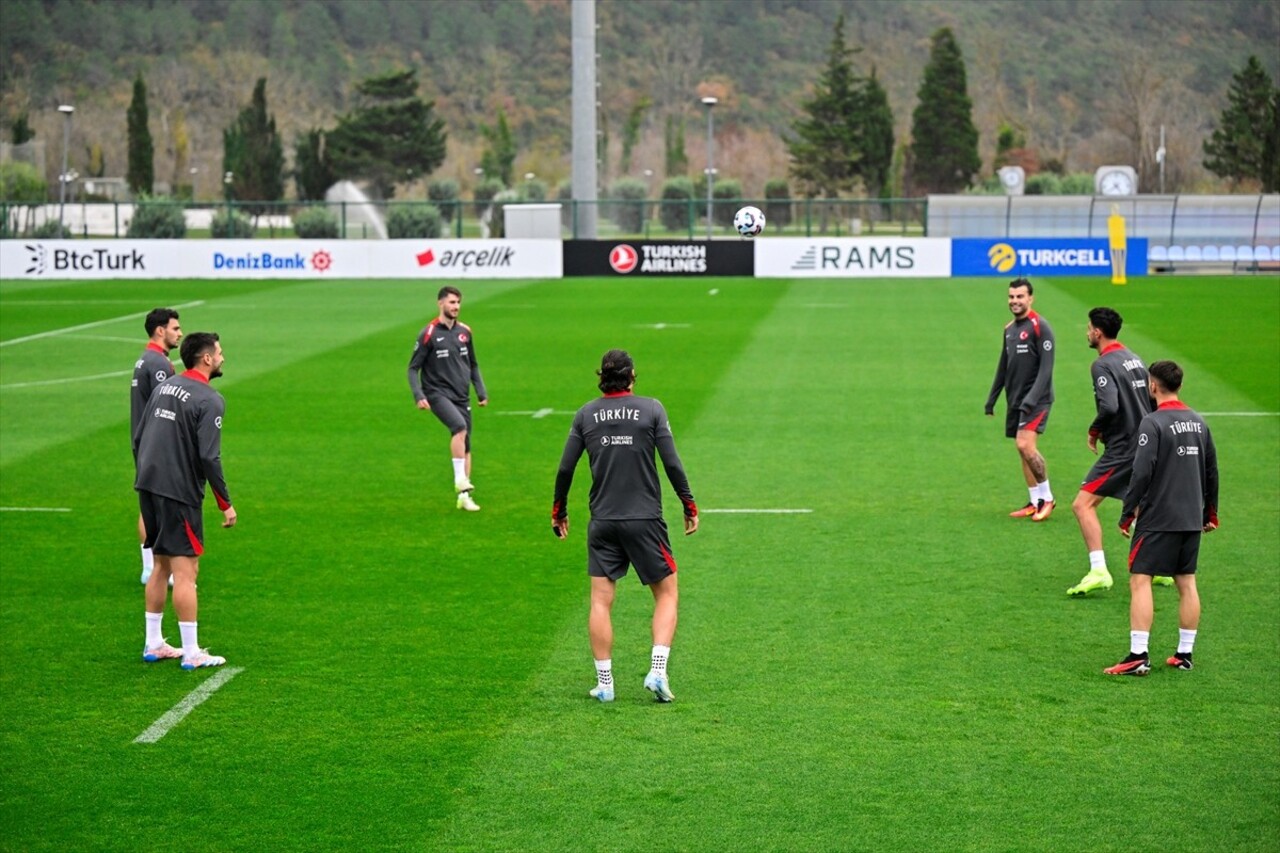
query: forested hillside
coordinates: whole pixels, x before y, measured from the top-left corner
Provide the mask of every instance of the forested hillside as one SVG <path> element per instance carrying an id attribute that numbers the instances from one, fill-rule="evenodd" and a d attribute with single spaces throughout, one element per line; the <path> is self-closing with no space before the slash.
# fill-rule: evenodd
<path id="1" fill-rule="evenodd" d="M 705 159 L 705 117 L 698 95 L 716 94 L 717 166 L 755 196 L 766 180 L 787 175 L 785 136 L 821 69 L 837 15 L 844 13 L 859 72 L 875 72 L 889 95 L 899 144 L 906 140 L 932 32 L 949 25 L 962 48 L 986 171 L 1002 124 L 1018 130 L 1043 163 L 1055 159 L 1071 171 L 1089 171 L 1103 163 L 1132 163 L 1149 180 L 1161 124 L 1167 129 L 1167 186 L 1184 191 L 1220 187 L 1201 167 L 1201 145 L 1224 107 L 1229 78 L 1255 53 L 1275 77 L 1280 36 L 1280 4 L 1250 0 L 1034 0 L 598 0 L 600 121 L 608 143 L 600 181 L 603 188 L 619 177 L 664 178 L 664 132 L 683 129 L 689 171 L 698 172 Z M 267 77 L 267 103 L 291 150 L 296 137 L 310 128 L 332 128 L 336 117 L 352 107 L 356 82 L 396 68 L 413 68 L 448 132 L 447 159 L 435 176 L 452 177 L 469 189 L 484 144 L 478 130 L 503 108 L 520 146 L 515 173 L 533 172 L 551 186 L 568 177 L 570 128 L 570 3 L 564 0 L 7 0 L 0 4 L 0 116 L 7 141 L 11 124 L 24 113 L 47 151 L 46 173 L 54 181 L 62 152 L 61 102 L 75 105 L 70 147 L 72 167 L 82 174 L 124 174 L 125 118 L 133 78 L 140 72 L 147 84 L 157 180 L 184 184 L 194 177 L 198 197 L 218 197 L 223 131 L 249 101 L 256 78 Z"/>

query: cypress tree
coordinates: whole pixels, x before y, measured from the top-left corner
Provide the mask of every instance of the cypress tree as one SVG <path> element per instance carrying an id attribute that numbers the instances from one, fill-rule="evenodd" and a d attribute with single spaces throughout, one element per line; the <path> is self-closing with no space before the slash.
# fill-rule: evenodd
<path id="1" fill-rule="evenodd" d="M 950 28 L 942 28 L 933 35 L 930 56 L 918 94 L 918 104 L 913 114 L 912 144 L 913 176 L 916 191 L 950 193 L 967 187 L 981 165 L 978 150 L 978 132 L 972 121 L 972 103 L 967 93 L 966 70 L 961 52 Z"/>
<path id="2" fill-rule="evenodd" d="M 284 167 L 283 146 L 276 128 L 274 117 L 268 115 L 265 92 L 266 78 L 259 78 L 255 86 L 250 105 L 242 109 L 233 125 L 224 131 L 224 170 L 233 174 L 231 186 L 234 197 L 238 200 L 274 202 L 283 198 L 284 182 Z M 256 212 L 266 212 L 268 205 L 255 206 Z"/>
<path id="3" fill-rule="evenodd" d="M 150 195 L 154 184 L 154 147 L 148 124 L 147 91 L 140 72 L 134 81 L 132 99 L 127 112 L 127 136 L 128 158 L 126 179 L 131 192 L 136 195 Z"/>
<path id="4" fill-rule="evenodd" d="M 862 93 L 852 65 L 853 50 L 845 44 L 843 13 L 837 19 L 826 65 L 815 86 L 813 96 L 801 104 L 806 115 L 793 122 L 794 138 L 787 141 L 791 159 L 790 174 L 799 181 L 808 197 L 838 198 L 840 193 L 851 189 L 860 169 L 862 154 L 859 145 L 861 134 L 856 122 L 862 103 Z"/>

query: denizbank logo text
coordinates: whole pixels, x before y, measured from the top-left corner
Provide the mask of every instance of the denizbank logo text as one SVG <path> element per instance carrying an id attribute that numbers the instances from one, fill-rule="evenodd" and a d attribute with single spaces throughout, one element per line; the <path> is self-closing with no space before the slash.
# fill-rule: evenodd
<path id="1" fill-rule="evenodd" d="M 332 263 L 332 259 L 326 251 L 312 252 L 310 258 L 300 252 L 261 252 L 249 251 L 231 255 L 214 252 L 214 270 L 264 270 L 264 272 L 285 272 L 285 270 L 314 270 L 318 273 L 324 273 Z"/>
<path id="2" fill-rule="evenodd" d="M 1094 239 L 1049 238 L 1043 239 L 977 239 L 957 238 L 952 241 L 952 276 L 1003 276 L 1032 275 L 1047 276 L 1112 275 L 1111 260 L 1108 239 Z M 1135 238 L 1127 240 L 1126 273 L 1132 275 L 1146 275 L 1147 238 Z"/>

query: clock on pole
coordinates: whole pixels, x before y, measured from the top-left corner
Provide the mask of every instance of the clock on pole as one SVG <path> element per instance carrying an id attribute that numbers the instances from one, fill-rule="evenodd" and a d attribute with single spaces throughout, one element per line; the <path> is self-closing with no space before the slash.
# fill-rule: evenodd
<path id="1" fill-rule="evenodd" d="M 1098 168 L 1095 173 L 1095 191 L 1097 195 L 1112 196 L 1129 196 L 1136 195 L 1138 186 L 1136 170 L 1131 166 L 1111 165 Z"/>

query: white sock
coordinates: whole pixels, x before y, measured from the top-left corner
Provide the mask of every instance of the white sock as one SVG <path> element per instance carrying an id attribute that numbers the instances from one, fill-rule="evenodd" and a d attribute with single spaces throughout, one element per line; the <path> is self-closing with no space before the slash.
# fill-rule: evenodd
<path id="1" fill-rule="evenodd" d="M 1147 654 L 1149 646 L 1149 632 L 1131 630 L 1131 653 L 1136 655 Z"/>
<path id="2" fill-rule="evenodd" d="M 1089 561 L 1091 570 L 1106 570 L 1107 566 L 1104 550 L 1097 550 L 1088 552 Z"/>
<path id="3" fill-rule="evenodd" d="M 652 649 L 651 668 L 651 672 L 661 675 L 665 675 L 667 662 L 670 652 L 670 647 L 663 645 L 654 645 Z"/>
<path id="4" fill-rule="evenodd" d="M 141 548 L 142 571 L 149 576 L 153 569 L 154 565 L 153 550 L 148 548 L 144 544 Z"/>
<path id="5" fill-rule="evenodd" d="M 1188 654 L 1192 654 L 1197 632 L 1195 629 L 1183 629 L 1179 628 L 1179 641 L 1177 649 L 1177 653 Z"/>
<path id="6" fill-rule="evenodd" d="M 455 482 L 461 482 L 467 479 L 467 476 L 465 470 L 465 458 L 452 458 L 452 463 L 454 471 Z"/>
<path id="7" fill-rule="evenodd" d="M 1040 498 L 1047 502 L 1053 502 L 1053 496 L 1048 479 L 1040 483 L 1036 487 L 1039 493 Z"/>
<path id="8" fill-rule="evenodd" d="M 180 630 L 184 657 L 190 658 L 195 656 L 199 652 L 197 622 L 180 622 L 178 624 Z"/>
<path id="9" fill-rule="evenodd" d="M 594 660 L 595 667 L 597 674 L 597 683 L 599 687 L 611 687 L 613 683 L 613 679 L 611 669 L 611 659 Z"/>
<path id="10" fill-rule="evenodd" d="M 1039 498 L 1039 486 L 1028 486 L 1029 496 L 1029 503 L 1033 506 L 1037 505 Z"/>
<path id="11" fill-rule="evenodd" d="M 146 630 L 145 648 L 149 649 L 156 648 L 163 642 L 162 629 L 162 624 L 163 612 L 159 613 L 145 612 Z"/>

